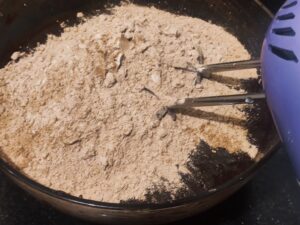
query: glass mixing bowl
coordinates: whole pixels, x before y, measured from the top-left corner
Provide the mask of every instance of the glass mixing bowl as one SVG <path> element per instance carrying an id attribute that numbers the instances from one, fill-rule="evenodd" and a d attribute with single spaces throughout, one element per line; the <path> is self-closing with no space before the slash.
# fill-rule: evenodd
<path id="1" fill-rule="evenodd" d="M 240 171 L 239 175 L 217 187 L 214 191 L 202 194 L 195 197 L 188 198 L 164 204 L 127 204 L 109 203 L 87 200 L 75 197 L 68 194 L 50 189 L 28 178 L 16 170 L 3 159 L 0 159 L 0 169 L 18 185 L 40 200 L 70 215 L 91 221 L 102 223 L 129 224 L 137 223 L 148 224 L 156 224 L 174 221 L 206 210 L 222 201 L 246 184 L 279 146 L 279 140 L 272 122 L 270 118 L 269 123 L 265 123 L 257 131 L 261 139 L 263 150 L 255 159 L 255 163 L 244 171 Z M 32 0 L 28 1 L 14 0 L 1 0 L 0 5 L 0 51 L 1 67 L 7 63 L 12 52 L 18 49 L 20 45 L 27 43 L 41 31 L 57 32 L 55 21 L 67 18 L 70 23 L 76 20 L 76 11 L 87 11 L 104 5 L 107 1 L 87 0 L 74 0 L 70 1 L 64 0 Z M 141 5 L 153 4 L 162 9 L 168 11 L 200 18 L 222 26 L 237 37 L 243 43 L 254 58 L 260 56 L 260 50 L 266 29 L 271 20 L 270 16 L 254 1 L 226 0 L 221 1 L 209 0 L 186 0 L 152 1 L 140 1 L 133 1 Z M 267 109 L 264 116 L 269 117 Z"/>

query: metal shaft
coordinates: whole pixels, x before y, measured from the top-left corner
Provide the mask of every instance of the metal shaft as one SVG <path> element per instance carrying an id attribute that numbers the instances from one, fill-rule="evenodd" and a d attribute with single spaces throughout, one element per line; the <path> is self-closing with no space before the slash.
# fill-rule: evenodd
<path id="1" fill-rule="evenodd" d="M 225 105 L 246 104 L 253 104 L 256 100 L 265 99 L 265 96 L 266 97 L 264 93 L 257 93 L 253 94 L 249 94 L 235 95 L 220 96 L 206 97 L 192 98 L 188 98 L 182 99 L 178 101 L 173 105 L 167 108 L 172 109 L 188 108 L 195 107 L 212 106 Z"/>
<path id="2" fill-rule="evenodd" d="M 218 72 L 229 71 L 247 69 L 258 68 L 262 65 L 261 64 L 260 60 L 247 60 L 243 61 L 229 62 L 224 63 L 212 64 L 204 65 L 198 68 L 198 72 L 203 73 L 209 73 Z"/>

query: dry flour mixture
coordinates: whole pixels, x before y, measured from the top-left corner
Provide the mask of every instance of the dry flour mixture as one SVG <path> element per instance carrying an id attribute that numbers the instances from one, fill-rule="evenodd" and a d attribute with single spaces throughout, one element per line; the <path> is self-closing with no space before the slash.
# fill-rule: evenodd
<path id="1" fill-rule="evenodd" d="M 223 83 L 205 78 L 200 84 L 195 84 L 196 75 L 180 68 L 187 68 L 191 65 L 197 66 L 203 63 L 215 63 L 228 61 L 249 59 L 250 55 L 236 38 L 222 28 L 200 19 L 177 15 L 150 7 L 144 7 L 131 4 L 124 4 L 110 8 L 110 13 L 86 17 L 81 12 L 77 14 L 81 21 L 78 25 L 69 27 L 62 24 L 63 30 L 60 36 L 49 35 L 46 42 L 38 46 L 29 53 L 15 52 L 10 63 L 0 70 L 1 113 L 0 122 L 0 136 L 1 156 L 10 162 L 24 174 L 48 187 L 88 199 L 112 202 L 131 199 L 144 200 L 147 193 L 152 187 L 162 187 L 174 198 L 176 191 L 184 186 L 181 175 L 189 173 L 186 164 L 191 153 L 202 140 L 212 148 L 223 148 L 230 153 L 243 152 L 254 158 L 259 150 L 247 139 L 248 131 L 245 126 L 246 116 L 242 106 L 228 106 L 206 107 L 178 113 L 176 122 L 168 115 L 160 121 L 155 115 L 166 103 L 178 98 L 208 96 L 243 93 L 243 90 L 234 89 Z M 256 71 L 244 71 L 221 73 L 223 77 L 244 79 L 257 77 Z"/>

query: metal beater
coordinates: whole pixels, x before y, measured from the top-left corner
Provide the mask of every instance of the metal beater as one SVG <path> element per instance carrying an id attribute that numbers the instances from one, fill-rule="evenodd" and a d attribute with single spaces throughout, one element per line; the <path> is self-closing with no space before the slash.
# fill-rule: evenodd
<path id="1" fill-rule="evenodd" d="M 275 17 L 266 35 L 262 49 L 261 60 L 255 60 L 224 63 L 219 64 L 205 65 L 195 70 L 199 75 L 209 79 L 209 75 L 214 72 L 228 71 L 255 68 L 261 68 L 262 78 L 264 93 L 253 93 L 240 95 L 222 96 L 218 96 L 195 98 L 185 98 L 179 100 L 171 106 L 165 108 L 170 111 L 182 108 L 198 107 L 220 105 L 247 104 L 252 104 L 257 100 L 266 99 L 268 105 L 281 138 L 281 139 L 289 154 L 297 173 L 298 179 L 300 179 L 300 66 L 299 62 L 300 52 L 300 36 L 296 36 L 300 33 L 300 1 L 292 0 L 288 0 L 279 11 Z"/>

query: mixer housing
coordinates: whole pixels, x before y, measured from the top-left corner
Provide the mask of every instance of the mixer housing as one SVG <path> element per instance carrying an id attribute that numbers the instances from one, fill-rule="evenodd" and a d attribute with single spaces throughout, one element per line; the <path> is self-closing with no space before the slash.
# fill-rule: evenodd
<path id="1" fill-rule="evenodd" d="M 298 35 L 300 32 L 300 2 L 295 0 L 288 0 L 279 11 L 275 17 L 268 31 L 263 45 L 261 58 L 262 62 L 263 85 L 266 93 L 267 101 L 281 138 L 287 150 L 296 169 L 298 178 L 300 178 L 300 152 L 299 148 L 300 144 L 300 74 L 300 36 Z"/>

